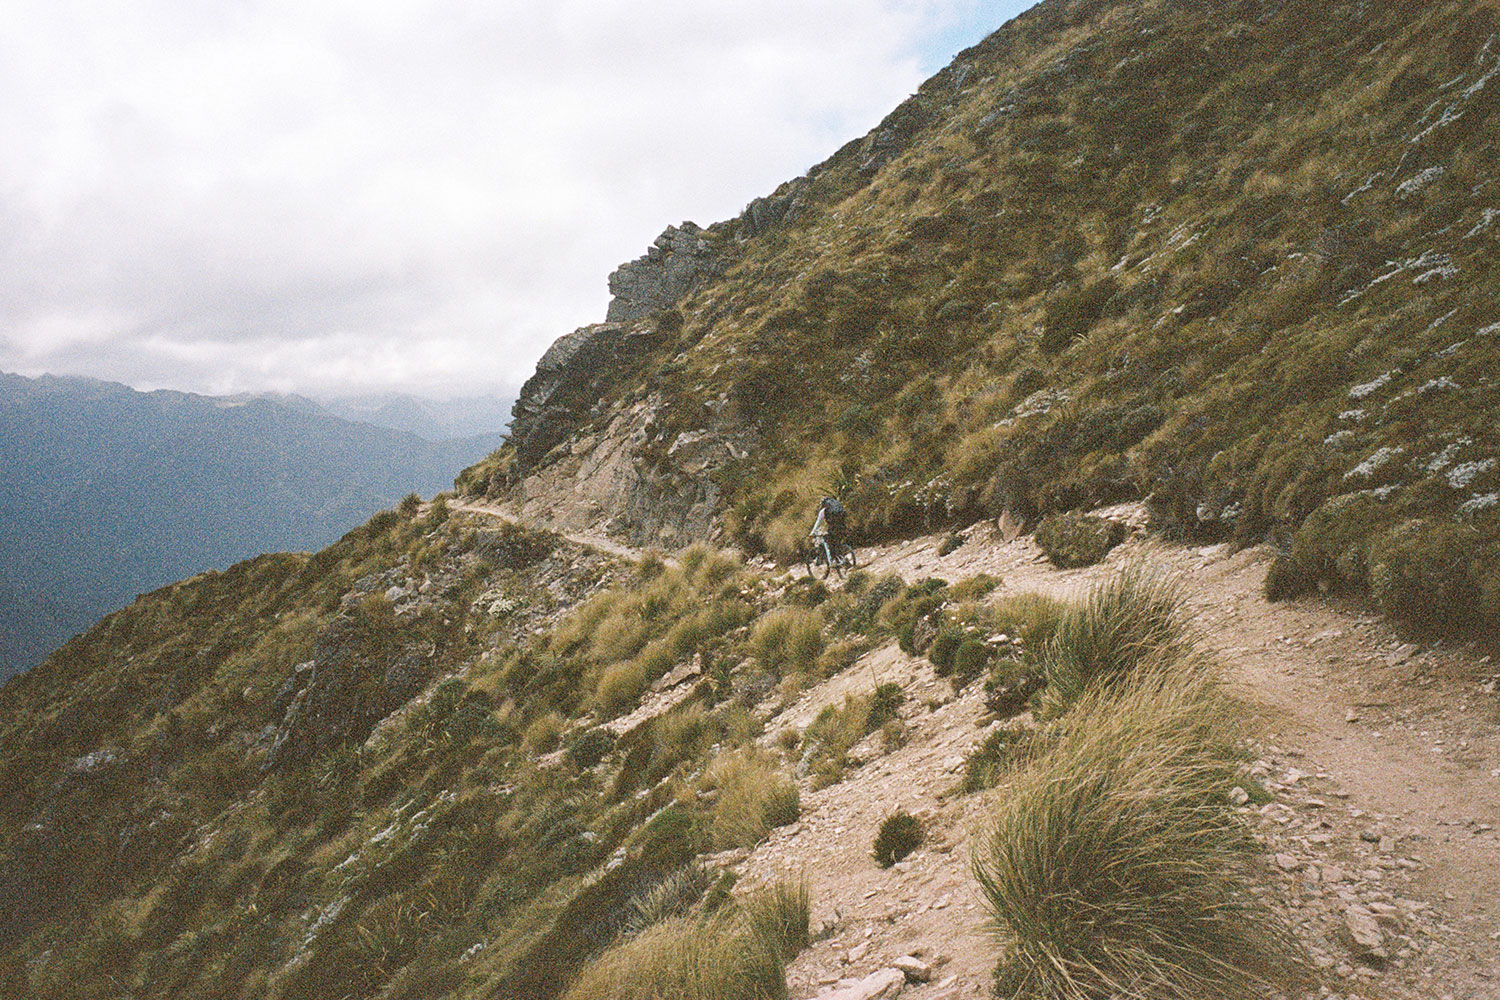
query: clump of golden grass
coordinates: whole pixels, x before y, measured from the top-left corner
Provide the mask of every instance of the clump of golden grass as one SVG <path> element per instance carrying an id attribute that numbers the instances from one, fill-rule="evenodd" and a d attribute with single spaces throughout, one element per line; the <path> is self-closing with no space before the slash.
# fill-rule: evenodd
<path id="1" fill-rule="evenodd" d="M 974 871 L 1010 949 L 998 972 L 999 996 L 1088 1000 L 1108 996 L 1145 1000 L 1260 997 L 1298 978 L 1304 966 L 1293 939 L 1259 898 L 1247 892 L 1255 854 L 1250 834 L 1226 803 L 1239 759 L 1238 721 L 1244 713 L 1217 690 L 1209 669 L 1191 658 L 1155 663 L 1125 684 L 1092 688 L 1077 700 L 1056 748 L 1015 776 L 998 806 L 991 829 L 973 858 Z"/>
<path id="2" fill-rule="evenodd" d="M 747 751 L 722 755 L 709 767 L 704 782 L 719 791 L 709 822 L 709 834 L 716 850 L 755 846 L 767 837 L 772 829 L 794 822 L 800 814 L 800 795 L 796 785 L 776 769 L 766 755 Z"/>
<path id="3" fill-rule="evenodd" d="M 822 617 L 817 611 L 793 607 L 784 607 L 768 613 L 757 624 L 752 635 L 753 648 L 765 667 L 779 674 L 808 671 L 813 667 L 822 651 L 824 642 Z"/>
<path id="4" fill-rule="evenodd" d="M 1044 717 L 1059 717 L 1092 686 L 1106 686 L 1129 679 L 1145 661 L 1165 662 L 1190 650 L 1192 644 L 1178 584 L 1165 570 L 1133 562 L 1093 587 L 1083 600 L 1067 606 L 1057 620 L 1054 633 L 1042 650 L 1041 667 L 1048 685 L 1037 697 L 1038 714 Z"/>
<path id="5" fill-rule="evenodd" d="M 705 917 L 675 917 L 657 923 L 635 937 L 611 949 L 589 964 L 564 995 L 564 1000 L 730 1000 L 784 1000 L 786 994 L 784 962 L 806 946 L 809 901 L 805 883 L 782 883 L 766 887 Z"/>

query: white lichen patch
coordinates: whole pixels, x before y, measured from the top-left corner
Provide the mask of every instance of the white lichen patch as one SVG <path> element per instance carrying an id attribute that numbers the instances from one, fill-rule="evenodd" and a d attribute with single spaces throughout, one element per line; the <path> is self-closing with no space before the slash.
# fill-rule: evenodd
<path id="1" fill-rule="evenodd" d="M 1482 211 L 1480 220 L 1467 234 L 1465 238 L 1470 239 L 1489 231 L 1497 217 L 1500 217 L 1500 209 L 1487 208 Z"/>
<path id="2" fill-rule="evenodd" d="M 1395 375 L 1395 370 L 1389 370 L 1371 381 L 1351 388 L 1349 392 L 1349 397 L 1356 400 L 1363 399 L 1373 394 L 1390 383 Z"/>
<path id="3" fill-rule="evenodd" d="M 1436 166 L 1423 170 L 1411 178 L 1396 187 L 1395 193 L 1398 197 L 1405 198 L 1412 197 L 1446 174 L 1446 167 Z"/>
<path id="4" fill-rule="evenodd" d="M 1461 389 L 1460 385 L 1445 375 L 1432 379 L 1418 388 L 1416 392 L 1420 395 L 1435 391 Z"/>
<path id="5" fill-rule="evenodd" d="M 1442 451 L 1431 458 L 1425 465 L 1425 470 L 1430 474 L 1437 474 L 1451 465 L 1463 448 L 1473 443 L 1471 438 L 1465 437 L 1457 440 L 1445 447 Z"/>
<path id="6" fill-rule="evenodd" d="M 1459 506 L 1458 513 L 1460 517 L 1468 517 L 1485 510 L 1500 506 L 1500 493 L 1492 493 L 1485 494 L 1476 494 Z"/>
<path id="7" fill-rule="evenodd" d="M 1341 421 L 1363 422 L 1366 418 L 1368 412 L 1362 408 L 1356 408 L 1343 411 L 1338 415 L 1338 419 Z"/>
<path id="8" fill-rule="evenodd" d="M 1447 473 L 1447 480 L 1450 486 L 1456 489 L 1467 488 L 1480 476 L 1496 467 L 1497 461 L 1494 457 L 1477 461 L 1463 463 L 1455 467 Z"/>
<path id="9" fill-rule="evenodd" d="M 1394 459 L 1403 454 L 1405 449 L 1399 446 L 1388 446 L 1378 449 L 1359 464 L 1345 474 L 1344 479 L 1367 478 L 1386 466 Z"/>
<path id="10" fill-rule="evenodd" d="M 1331 434 L 1324 439 L 1323 444 L 1328 447 L 1339 448 L 1343 446 L 1355 437 L 1355 432 L 1348 429 L 1342 429 Z"/>

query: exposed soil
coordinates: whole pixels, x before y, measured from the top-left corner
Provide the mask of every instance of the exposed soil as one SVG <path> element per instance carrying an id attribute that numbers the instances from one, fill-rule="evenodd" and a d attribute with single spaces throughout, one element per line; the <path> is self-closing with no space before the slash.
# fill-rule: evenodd
<path id="1" fill-rule="evenodd" d="M 972 528 L 962 546 L 939 558 L 939 535 L 864 551 L 862 560 L 873 574 L 896 572 L 909 581 L 937 575 L 954 582 L 984 572 L 1005 580 L 997 594 L 1032 591 L 1074 597 L 1126 560 L 1145 559 L 1178 573 L 1204 643 L 1218 654 L 1237 693 L 1264 714 L 1264 734 L 1252 775 L 1275 797 L 1268 804 L 1240 808 L 1266 845 L 1267 879 L 1323 976 L 1322 997 L 1500 999 L 1500 664 L 1478 650 L 1410 640 L 1368 610 L 1315 597 L 1271 605 L 1261 594 L 1269 550 L 1174 546 L 1145 538 L 1138 505 L 1099 511 L 1132 524 L 1133 536 L 1098 567 L 1065 571 L 1054 568 L 1028 537 L 1010 541 L 986 526 Z M 999 947 L 969 868 L 971 844 L 984 835 L 986 814 L 1005 786 L 975 794 L 962 793 L 963 762 L 992 726 L 977 683 L 958 695 L 926 664 L 887 646 L 791 702 L 767 709 L 767 746 L 788 726 L 805 727 L 823 706 L 884 681 L 899 681 L 906 691 L 904 744 L 887 749 L 879 732 L 854 749 L 855 765 L 838 784 L 817 790 L 803 777 L 803 816 L 748 854 L 733 851 L 716 859 L 751 881 L 800 870 L 811 884 L 816 941 L 788 969 L 791 997 L 806 999 L 914 953 L 934 968 L 932 983 L 909 985 L 902 995 L 921 1000 L 989 995 Z M 928 840 L 893 869 L 881 870 L 869 853 L 880 821 L 899 806 L 924 817 Z M 1376 954 L 1352 939 L 1349 928 L 1362 914 L 1378 925 L 1381 943 Z"/>

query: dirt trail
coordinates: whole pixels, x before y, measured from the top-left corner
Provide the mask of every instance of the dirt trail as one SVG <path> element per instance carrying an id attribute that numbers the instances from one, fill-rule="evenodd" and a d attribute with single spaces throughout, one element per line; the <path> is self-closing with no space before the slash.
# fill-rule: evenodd
<path id="1" fill-rule="evenodd" d="M 1179 574 L 1200 632 L 1247 703 L 1264 708 L 1267 736 L 1254 773 L 1277 800 L 1259 809 L 1243 808 L 1265 843 L 1276 891 L 1336 997 L 1500 1000 L 1500 667 L 1471 649 L 1407 642 L 1384 619 L 1353 606 L 1341 607 L 1318 598 L 1271 605 L 1260 589 L 1272 554 L 1265 549 L 1193 548 L 1151 541 L 1139 530 L 1101 566 L 1064 572 L 1053 568 L 1029 538 L 1007 541 L 980 525 L 949 555 L 938 557 L 939 536 L 862 551 L 869 572 L 959 580 L 984 572 L 1005 580 L 998 593 L 1034 591 L 1070 598 L 1132 558 L 1162 564 Z M 907 690 L 905 743 L 888 751 L 876 733 L 852 753 L 862 761 L 838 784 L 816 791 L 803 779 L 803 817 L 746 856 L 742 852 L 717 859 L 752 881 L 792 869 L 807 872 L 819 938 L 788 970 L 792 998 L 815 997 L 839 980 L 875 972 L 903 954 L 918 953 L 936 969 L 931 983 L 910 985 L 902 995 L 917 1000 L 990 995 L 996 950 L 969 867 L 970 845 L 1003 787 L 972 795 L 961 794 L 963 760 L 995 723 L 985 712 L 978 684 L 956 696 L 928 665 L 887 646 L 769 715 L 764 742 L 772 746 L 784 727 L 804 728 L 822 707 L 891 679 Z M 880 870 L 868 854 L 880 820 L 899 805 L 924 817 L 930 839 L 895 869 Z M 1379 917 L 1387 960 L 1359 956 L 1346 928 L 1351 908 Z M 1140 529 L 1143 516 L 1137 504 L 1104 511 Z M 567 536 L 628 557 L 637 553 L 602 539 Z M 502 508 L 471 504 L 459 508 L 511 519 Z"/>
<path id="2" fill-rule="evenodd" d="M 549 526 L 550 530 L 577 544 L 588 546 L 627 559 L 639 559 L 645 554 L 641 551 L 631 548 L 604 536 L 566 531 Z M 528 524 L 532 522 L 500 504 L 453 500 L 449 505 L 452 510 L 494 517 L 513 524 Z M 664 556 L 663 561 L 670 565 L 675 565 L 675 560 Z"/>

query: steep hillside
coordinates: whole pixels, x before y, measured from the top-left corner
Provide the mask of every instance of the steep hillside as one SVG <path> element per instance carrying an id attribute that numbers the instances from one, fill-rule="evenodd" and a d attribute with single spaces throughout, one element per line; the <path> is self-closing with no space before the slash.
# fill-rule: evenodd
<path id="1" fill-rule="evenodd" d="M 1493 15 L 1479 2 L 1348 4 L 1049 0 L 956 60 L 866 137 L 721 225 L 676 227 L 612 276 L 609 316 L 553 344 L 522 393 L 508 444 L 461 475 L 459 499 L 405 500 L 318 553 L 262 556 L 147 593 L 0 690 L 0 997 L 546 1000 L 799 1000 L 819 996 L 1195 999 L 1486 997 L 1495 963 L 1495 652 L 1462 630 L 1495 621 L 1497 594 L 1494 278 L 1489 178 L 1500 55 Z M 781 569 L 825 491 L 844 496 L 866 541 L 867 568 L 827 583 Z M 1442 632 L 1399 635 L 1362 600 Z"/>
<path id="2" fill-rule="evenodd" d="M 34 665 L 69 637 L 146 591 L 208 568 L 218 569 L 261 552 L 322 547 L 381 508 L 416 490 L 428 496 L 450 485 L 454 469 L 498 445 L 499 434 L 436 445 L 409 435 L 337 419 L 309 402 L 263 398 L 224 399 L 171 392 L 138 393 L 125 386 L 83 379 L 0 375 L 0 679 Z"/>
<path id="3" fill-rule="evenodd" d="M 965 52 L 868 135 L 725 224 L 669 229 L 647 256 L 612 275 L 610 321 L 559 340 L 522 393 L 510 446 L 465 474 L 460 486 L 570 525 L 596 524 L 636 541 L 718 538 L 787 556 L 823 493 L 842 495 L 867 539 L 897 537 L 1008 513 L 1022 520 L 1115 499 L 1148 498 L 1155 529 L 1173 538 L 1276 542 L 1288 552 L 1271 581 L 1280 594 L 1323 586 L 1371 593 L 1387 610 L 1444 628 L 1500 623 L 1500 440 L 1495 435 L 1500 318 L 1494 311 L 1500 195 L 1493 182 L 1500 58 L 1494 11 L 1476 0 L 1364 3 L 1052 0 Z"/>

